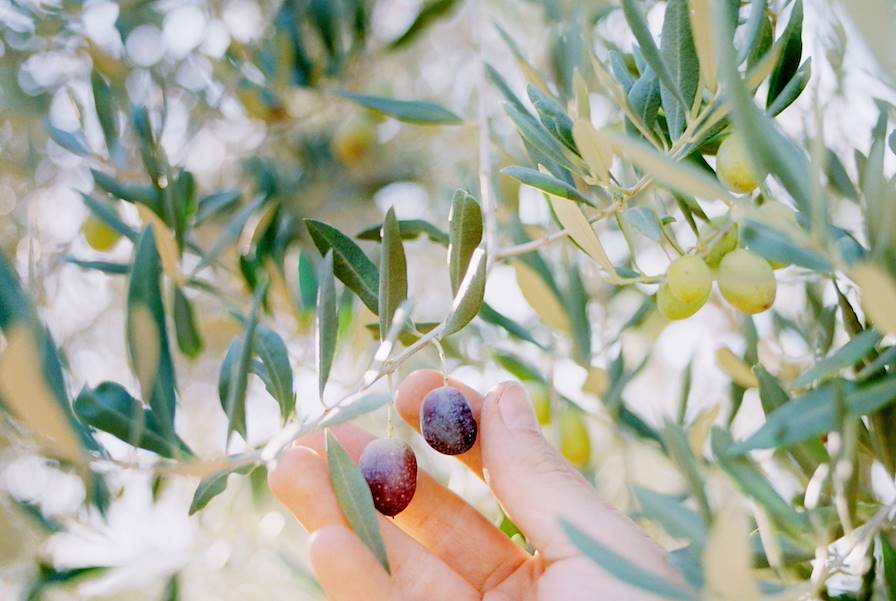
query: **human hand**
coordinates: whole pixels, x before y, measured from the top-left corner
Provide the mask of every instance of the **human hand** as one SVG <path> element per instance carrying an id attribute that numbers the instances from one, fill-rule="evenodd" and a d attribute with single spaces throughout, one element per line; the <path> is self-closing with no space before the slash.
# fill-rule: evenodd
<path id="1" fill-rule="evenodd" d="M 310 564 L 330 601 L 570 601 L 604 599 L 612 601 L 654 601 L 659 598 L 628 586 L 603 571 L 570 544 L 559 522 L 562 516 L 604 545 L 647 570 L 676 582 L 681 579 L 664 560 L 663 553 L 628 517 L 603 503 L 592 486 L 543 438 L 525 389 L 516 382 L 501 383 L 484 397 L 457 381 L 448 381 L 466 395 L 479 425 L 479 438 L 471 450 L 456 457 L 486 482 L 503 508 L 537 552 L 532 557 L 467 503 L 420 470 L 416 493 L 408 507 L 393 519 L 378 516 L 391 568 L 391 577 L 357 536 L 349 530 L 330 484 L 322 432 L 299 439 L 268 476 L 273 493 L 311 534 Z M 401 384 L 395 402 L 404 421 L 419 429 L 419 407 L 426 394 L 444 384 L 442 373 L 428 370 L 413 373 Z M 374 436 L 352 425 L 335 428 L 334 434 L 355 461 Z"/>

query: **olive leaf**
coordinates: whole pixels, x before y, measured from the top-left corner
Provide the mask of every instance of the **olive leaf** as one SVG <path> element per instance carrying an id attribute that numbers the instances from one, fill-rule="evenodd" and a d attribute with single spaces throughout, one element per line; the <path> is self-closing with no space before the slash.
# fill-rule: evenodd
<path id="1" fill-rule="evenodd" d="M 254 343 L 254 351 L 261 359 L 267 377 L 265 383 L 268 390 L 278 403 L 280 410 L 281 417 L 284 421 L 294 412 L 296 399 L 293 389 L 293 372 L 289 362 L 289 357 L 286 345 L 278 333 L 264 325 L 258 325 L 255 332 Z"/>
<path id="2" fill-rule="evenodd" d="M 342 91 L 337 94 L 343 97 L 369 109 L 388 115 L 400 121 L 424 125 L 454 125 L 462 122 L 461 118 L 438 104 L 426 101 L 415 101 L 401 100 L 353 93 Z"/>
<path id="3" fill-rule="evenodd" d="M 784 47 L 777 64 L 769 80 L 766 106 L 770 108 L 778 96 L 788 84 L 797 72 L 802 55 L 803 0 L 795 0 L 792 6 L 790 17 L 781 38 L 785 41 Z"/>
<path id="4" fill-rule="evenodd" d="M 387 211 L 382 231 L 382 251 L 380 265 L 378 302 L 381 334 L 384 337 L 389 330 L 393 316 L 396 310 L 407 297 L 408 290 L 406 257 L 396 216 L 393 207 Z"/>
<path id="5" fill-rule="evenodd" d="M 389 573 L 390 567 L 370 489 L 360 471 L 352 459 L 329 430 L 326 431 L 326 450 L 331 484 L 341 510 L 352 529 L 377 558 L 385 570 Z"/>
<path id="6" fill-rule="evenodd" d="M 205 508 L 212 499 L 226 490 L 229 476 L 235 473 L 244 475 L 248 473 L 255 467 L 253 463 L 246 465 L 239 465 L 230 467 L 220 470 L 201 480 L 195 492 L 189 508 L 188 514 L 192 515 Z M 238 460 L 240 456 L 235 456 L 230 459 Z"/>
<path id="7" fill-rule="evenodd" d="M 178 346 L 183 353 L 189 357 L 195 358 L 203 351 L 203 341 L 196 325 L 192 304 L 184 293 L 181 287 L 174 285 L 173 290 L 173 302 L 172 302 L 176 335 Z"/>
<path id="8" fill-rule="evenodd" d="M 449 245 L 449 235 L 431 223 L 421 219 L 410 219 L 408 220 L 398 220 L 399 229 L 402 240 L 408 240 L 415 239 L 423 235 L 433 242 L 443 245 Z M 377 224 L 359 232 L 355 237 L 362 240 L 367 240 L 379 242 L 382 240 L 382 230 L 383 224 Z"/>
<path id="9" fill-rule="evenodd" d="M 311 219 L 305 219 L 306 226 L 314 242 L 323 257 L 332 248 L 332 271 L 334 275 L 356 294 L 373 313 L 378 314 L 378 303 L 379 273 L 377 267 L 351 239 L 335 228 L 322 222 Z"/>
<path id="10" fill-rule="evenodd" d="M 476 199 L 463 190 L 457 190 L 454 194 L 449 215 L 449 232 L 448 265 L 452 294 L 456 294 L 470 262 L 472 255 L 481 242 L 483 233 L 483 223 L 482 212 Z"/>
<path id="11" fill-rule="evenodd" d="M 696 95 L 700 74 L 700 67 L 691 31 L 688 0 L 669 0 L 666 5 L 661 38 L 660 50 L 676 90 L 684 103 L 680 102 L 673 90 L 668 89 L 666 85 L 661 86 L 661 98 L 671 140 L 678 140 L 687 125 L 687 115 Z"/>
<path id="12" fill-rule="evenodd" d="M 592 200 L 586 197 L 573 186 L 552 176 L 531 168 L 519 166 L 510 166 L 501 170 L 501 172 L 525 184 L 542 191 L 559 197 L 576 201 L 587 205 L 594 206 L 595 204 Z"/>
<path id="13" fill-rule="evenodd" d="M 334 275 L 334 255 L 332 250 L 328 250 L 319 266 L 318 277 L 316 325 L 317 342 L 316 346 L 320 396 L 322 397 L 329 375 L 335 353 L 339 323 L 339 317 L 337 308 Z"/>
<path id="14" fill-rule="evenodd" d="M 248 318 L 244 321 L 244 330 L 242 339 L 233 339 L 221 368 L 219 379 L 219 396 L 228 419 L 226 438 L 228 442 L 233 431 L 237 431 L 246 439 L 245 405 L 249 371 L 254 350 L 255 331 L 258 324 L 258 313 L 263 298 L 267 289 L 267 283 L 257 287 Z"/>
<path id="15" fill-rule="evenodd" d="M 480 309 L 483 301 L 486 282 L 486 275 L 487 257 L 484 249 L 479 248 L 474 251 L 470 259 L 469 265 L 452 303 L 451 312 L 445 323 L 443 334 L 450 335 L 460 330 L 465 326 L 476 316 Z"/>

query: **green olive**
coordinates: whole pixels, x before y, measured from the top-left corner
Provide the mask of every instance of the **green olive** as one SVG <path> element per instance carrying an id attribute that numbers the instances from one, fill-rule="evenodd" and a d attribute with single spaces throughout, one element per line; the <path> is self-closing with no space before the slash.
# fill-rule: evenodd
<path id="1" fill-rule="evenodd" d="M 706 297 L 694 303 L 684 303 L 673 295 L 670 291 L 667 283 L 663 283 L 658 290 L 656 300 L 658 309 L 661 315 L 669 320 L 680 320 L 685 319 L 695 314 L 706 303 Z"/>
<path id="2" fill-rule="evenodd" d="M 121 238 L 120 234 L 95 215 L 90 214 L 84 223 L 83 228 L 83 234 L 88 244 L 94 249 L 101 252 L 107 251 L 113 248 Z"/>
<path id="3" fill-rule="evenodd" d="M 716 269 L 724 256 L 738 247 L 738 225 L 732 222 L 728 216 L 712 218 L 700 233 L 700 240 L 702 244 L 709 245 L 706 257 L 706 262 L 709 267 Z M 720 231 L 724 233 L 719 236 Z"/>
<path id="4" fill-rule="evenodd" d="M 701 258 L 694 256 L 682 256 L 672 262 L 666 272 L 666 282 L 669 292 L 678 300 L 687 305 L 702 304 L 707 300 L 711 291 L 712 283 L 712 273 L 708 266 Z"/>
<path id="5" fill-rule="evenodd" d="M 737 193 L 750 193 L 766 178 L 767 173 L 760 171 L 751 159 L 749 150 L 742 138 L 735 134 L 725 139 L 719 147 L 716 157 L 716 171 L 719 178 L 728 188 Z"/>
<path id="6" fill-rule="evenodd" d="M 768 309 L 773 305 L 776 294 L 776 280 L 772 268 L 765 259 L 749 251 L 742 249 L 738 249 L 725 256 L 720 265 L 718 272 L 718 280 L 719 288 L 723 296 L 730 304 L 744 313 L 751 314 L 759 313 Z"/>
<path id="7" fill-rule="evenodd" d="M 574 465 L 581 468 L 589 464 L 591 457 L 591 446 L 590 435 L 581 411 L 572 408 L 562 411 L 559 420 L 559 428 L 560 450 L 563 456 Z"/>
<path id="8" fill-rule="evenodd" d="M 551 412 L 550 391 L 547 386 L 539 382 L 527 383 L 527 387 L 539 425 L 545 425 L 551 422 Z"/>

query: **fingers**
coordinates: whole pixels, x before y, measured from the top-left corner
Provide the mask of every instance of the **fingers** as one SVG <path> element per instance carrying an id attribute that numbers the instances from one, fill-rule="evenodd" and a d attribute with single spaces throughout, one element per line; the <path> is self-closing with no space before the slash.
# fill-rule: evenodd
<path id="1" fill-rule="evenodd" d="M 308 531 L 314 532 L 334 526 L 348 527 L 333 491 L 325 459 L 311 448 L 295 447 L 285 453 L 276 467 L 269 475 L 269 482 L 272 492 L 295 516 Z M 439 559 L 381 515 L 379 521 L 391 568 L 390 591 L 394 598 L 403 599 L 425 598 L 441 601 L 471 601 L 479 598 L 479 593 L 467 582 Z M 348 564 L 358 558 L 357 554 L 351 555 L 339 551 L 328 556 L 321 551 L 317 555 L 315 572 L 335 577 L 330 582 L 337 580 L 337 576 L 356 572 Z M 366 592 L 355 597 L 337 595 L 350 590 L 347 584 L 343 589 L 334 583 L 333 599 L 367 599 Z M 384 572 L 377 562 L 378 571 L 371 572 L 371 586 L 379 588 Z M 315 541 L 326 549 L 332 534 L 325 533 L 323 542 Z M 359 572 L 362 584 L 367 587 L 367 574 Z M 320 577 L 326 593 L 332 594 Z"/>
<path id="2" fill-rule="evenodd" d="M 509 575 L 528 558 L 527 554 L 502 533 L 475 509 L 421 470 L 418 474 L 417 490 L 409 506 L 395 517 L 394 523 L 424 546 L 478 590 L 486 590 Z M 360 428 L 349 425 L 337 428 L 333 431 L 346 450 L 356 461 L 373 436 Z M 324 433 L 315 433 L 300 439 L 298 443 L 321 454 L 325 452 Z M 306 511 L 317 512 L 318 507 Z"/>
<path id="3" fill-rule="evenodd" d="M 419 432 L 420 426 L 420 405 L 429 392 L 445 385 L 445 379 L 442 372 L 434 370 L 420 370 L 409 375 L 401 384 L 396 395 L 396 407 L 403 420 Z M 465 395 L 471 407 L 475 420 L 480 423 L 480 413 L 483 396 L 475 390 L 449 377 L 448 385 L 458 389 Z M 482 466 L 480 441 L 477 436 L 477 440 L 470 450 L 456 457 L 481 478 Z"/>
<path id="4" fill-rule="evenodd" d="M 368 599 L 372 601 L 388 601 L 390 587 L 390 578 L 374 556 L 358 537 L 343 526 L 331 525 L 315 531 L 311 537 L 309 554 L 311 566 L 328 600 L 333 601 L 355 601 L 359 599 Z"/>
<path id="5" fill-rule="evenodd" d="M 561 517 L 571 521 L 599 541 L 642 566 L 666 573 L 673 573 L 664 560 L 661 550 L 626 516 L 603 503 L 594 489 L 545 439 L 538 424 L 526 391 L 518 382 L 508 382 L 498 386 L 482 400 L 480 425 L 483 469 L 486 481 L 510 517 L 525 534 L 534 547 L 540 550 L 547 563 L 579 555 L 566 536 L 560 524 Z"/>

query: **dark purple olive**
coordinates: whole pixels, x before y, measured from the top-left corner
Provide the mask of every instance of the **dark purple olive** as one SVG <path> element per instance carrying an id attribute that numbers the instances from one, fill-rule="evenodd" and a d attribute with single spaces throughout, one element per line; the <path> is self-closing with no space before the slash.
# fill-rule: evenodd
<path id="1" fill-rule="evenodd" d="M 445 386 L 432 391 L 424 398 L 420 411 L 420 430 L 427 443 L 438 452 L 448 455 L 456 455 L 468 451 L 475 442 L 477 434 L 477 425 L 466 397 L 456 388 Z"/>
<path id="2" fill-rule="evenodd" d="M 387 516 L 395 516 L 407 507 L 415 494 L 417 479 L 417 463 L 415 455 L 411 448 L 402 441 L 394 439 L 377 439 L 370 442 L 363 451 L 359 461 L 359 467 L 371 491 L 375 507 L 381 513 Z"/>

